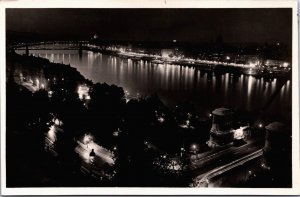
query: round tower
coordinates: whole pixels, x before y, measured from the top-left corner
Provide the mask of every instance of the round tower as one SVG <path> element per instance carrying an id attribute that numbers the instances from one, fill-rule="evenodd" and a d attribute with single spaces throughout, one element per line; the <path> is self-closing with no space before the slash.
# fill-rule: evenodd
<path id="1" fill-rule="evenodd" d="M 211 147 L 216 147 L 225 145 L 230 143 L 233 141 L 232 124 L 233 112 L 230 110 L 226 108 L 217 108 L 219 109 L 215 109 L 212 113 L 212 126 L 210 132 L 210 138 L 207 144 Z"/>
<path id="2" fill-rule="evenodd" d="M 265 169 L 267 169 L 267 178 L 264 182 L 272 184 L 273 187 L 291 187 L 292 183 L 292 153 L 291 134 L 291 130 L 285 124 L 278 122 L 273 122 L 265 127 L 266 131 L 265 145 L 263 149 L 263 162 L 261 166 Z"/>
<path id="3" fill-rule="evenodd" d="M 287 127 L 283 123 L 277 122 L 273 122 L 266 126 L 266 130 L 265 145 L 263 149 L 265 165 L 270 168 L 274 168 L 282 166 L 283 160 L 287 154 L 286 153 L 289 149 L 288 144 L 289 136 L 287 131 Z"/>

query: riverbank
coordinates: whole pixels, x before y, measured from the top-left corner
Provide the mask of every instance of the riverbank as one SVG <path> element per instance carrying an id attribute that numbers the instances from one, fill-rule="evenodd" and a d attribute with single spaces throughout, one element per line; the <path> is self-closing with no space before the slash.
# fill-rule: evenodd
<path id="1" fill-rule="evenodd" d="M 123 59 L 130 59 L 133 61 L 146 61 L 150 62 L 154 64 L 167 64 L 181 66 L 191 67 L 203 71 L 208 72 L 212 72 L 217 74 L 221 74 L 228 73 L 238 75 L 246 75 L 253 76 L 259 78 L 267 78 L 271 79 L 278 78 L 289 78 L 291 75 L 291 68 L 270 68 L 253 66 L 242 64 L 230 63 L 213 61 L 203 60 L 198 60 L 186 58 L 185 59 L 177 58 L 168 58 L 156 55 L 152 55 L 139 53 L 127 52 L 122 52 L 103 49 L 99 49 L 86 46 L 83 49 L 88 51 L 97 52 L 122 58 Z"/>
<path id="2" fill-rule="evenodd" d="M 32 90 L 44 89 L 48 90 L 52 89 L 54 91 L 60 88 L 65 88 L 65 91 L 76 91 L 79 84 L 85 84 L 89 86 L 93 86 L 93 82 L 86 78 L 75 68 L 70 65 L 63 64 L 50 62 L 49 60 L 44 58 L 32 56 L 20 55 L 14 52 L 11 52 L 7 54 L 7 71 L 7 78 L 12 77 L 14 81 L 20 84 L 25 84 L 32 87 L 28 88 Z"/>

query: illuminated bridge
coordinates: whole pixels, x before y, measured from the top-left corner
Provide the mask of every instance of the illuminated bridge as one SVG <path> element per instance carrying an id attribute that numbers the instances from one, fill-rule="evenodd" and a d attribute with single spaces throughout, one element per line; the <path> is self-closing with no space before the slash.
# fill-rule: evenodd
<path id="1" fill-rule="evenodd" d="M 36 42 L 24 43 L 20 43 L 13 45 L 9 46 L 9 48 L 14 49 L 26 50 L 26 48 L 29 50 L 78 50 L 82 47 L 86 46 L 88 43 L 88 41 L 45 41 L 41 42 Z"/>

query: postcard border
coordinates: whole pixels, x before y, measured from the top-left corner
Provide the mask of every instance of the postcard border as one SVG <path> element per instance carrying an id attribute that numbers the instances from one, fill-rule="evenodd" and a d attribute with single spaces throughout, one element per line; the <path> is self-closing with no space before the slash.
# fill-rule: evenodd
<path id="1" fill-rule="evenodd" d="M 293 195 L 300 194 L 300 180 L 296 177 L 300 177 L 299 152 L 299 87 L 298 78 L 299 74 L 298 67 L 298 51 L 297 0 L 280 1 L 276 0 L 262 0 L 264 1 L 252 0 L 239 1 L 235 0 L 231 1 L 220 0 L 212 1 L 207 0 L 205 1 L 187 0 L 189 1 L 175 0 L 170 1 L 164 0 L 158 0 L 154 1 L 146 0 L 138 1 L 140 0 L 108 0 L 100 1 L 90 0 L 86 1 L 74 0 L 67 0 L 63 1 L 53 0 L 33 1 L 35 0 L 21 0 L 19 1 L 9 1 L 1 3 L 0 14 L 0 44 L 5 42 L 5 8 L 97 8 L 188 8 L 292 8 L 293 12 L 292 16 L 293 20 L 292 24 L 293 28 L 292 34 L 293 44 L 292 60 L 293 64 L 292 81 L 292 136 L 292 152 L 293 162 L 292 166 L 293 174 L 293 188 L 282 189 L 266 188 L 187 188 L 123 188 L 119 187 L 111 188 L 57 188 L 6 188 L 6 172 L 5 168 L 6 148 L 5 140 L 6 134 L 6 116 L 6 92 L 5 49 L 5 45 L 1 44 L 0 49 L 0 62 L 1 76 L 0 74 L 1 108 L 1 194 L 4 195 L 200 195 L 198 194 L 207 195 L 240 195 L 244 194 L 249 195 Z"/>

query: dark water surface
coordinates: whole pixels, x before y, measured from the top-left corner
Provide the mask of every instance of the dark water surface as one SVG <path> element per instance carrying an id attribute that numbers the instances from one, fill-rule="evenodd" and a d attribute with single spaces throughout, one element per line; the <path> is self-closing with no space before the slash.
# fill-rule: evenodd
<path id="1" fill-rule="evenodd" d="M 145 96 L 150 94 L 157 93 L 166 105 L 173 107 L 180 101 L 188 101 L 192 102 L 199 113 L 206 116 L 213 109 L 221 106 L 236 109 L 247 110 L 253 112 L 259 112 L 268 101 L 270 97 L 279 86 L 279 79 L 269 80 L 262 78 L 256 78 L 252 76 L 242 75 L 234 75 L 227 73 L 218 75 L 193 68 L 175 65 L 163 64 L 155 64 L 148 61 L 134 61 L 117 57 L 89 51 L 83 51 L 81 58 L 77 50 L 30 50 L 31 54 L 49 59 L 52 62 L 68 64 L 76 68 L 81 74 L 95 83 L 97 82 L 111 84 L 115 84 L 122 87 L 132 95 L 140 94 Z M 277 120 L 284 121 L 289 121 L 291 117 L 291 93 L 292 87 L 291 80 L 288 80 L 274 100 L 266 112 L 267 118 L 271 121 Z M 24 53 L 23 49 L 16 52 Z"/>

